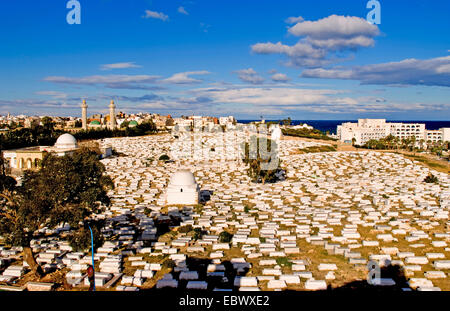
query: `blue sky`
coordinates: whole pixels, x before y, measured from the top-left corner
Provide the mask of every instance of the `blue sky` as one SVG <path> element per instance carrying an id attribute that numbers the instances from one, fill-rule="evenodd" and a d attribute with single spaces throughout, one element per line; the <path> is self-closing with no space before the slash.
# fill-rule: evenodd
<path id="1" fill-rule="evenodd" d="M 81 99 L 87 99 L 90 113 L 106 112 L 109 100 L 115 99 L 119 110 L 130 112 L 153 112 L 177 116 L 196 114 L 221 116 L 233 115 L 240 119 L 255 119 L 262 115 L 267 119 L 290 117 L 294 119 L 355 119 L 363 117 L 379 117 L 395 120 L 450 120 L 450 33 L 450 1 L 381 0 L 381 25 L 371 25 L 365 21 L 367 0 L 335 1 L 328 0 L 304 1 L 280 0 L 239 1 L 205 0 L 180 1 L 176 0 L 81 0 L 81 25 L 69 25 L 66 20 L 68 0 L 1 1 L 0 10 L 0 114 L 14 114 L 79 116 Z"/>

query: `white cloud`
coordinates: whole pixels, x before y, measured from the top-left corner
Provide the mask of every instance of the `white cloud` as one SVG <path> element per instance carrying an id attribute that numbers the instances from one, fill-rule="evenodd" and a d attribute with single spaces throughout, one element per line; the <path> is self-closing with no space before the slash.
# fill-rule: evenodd
<path id="1" fill-rule="evenodd" d="M 285 22 L 289 24 L 293 24 L 298 23 L 304 21 L 304 18 L 300 16 L 296 17 L 290 17 L 285 20 Z"/>
<path id="2" fill-rule="evenodd" d="M 169 17 L 165 14 L 161 12 L 152 11 L 150 10 L 146 10 L 145 13 L 146 13 L 144 17 L 145 18 L 150 18 L 159 19 L 163 21 L 167 21 Z"/>
<path id="3" fill-rule="evenodd" d="M 75 78 L 60 76 L 50 76 L 45 78 L 44 80 L 50 82 L 72 84 L 104 84 L 127 83 L 133 83 L 137 82 L 144 83 L 150 83 L 155 82 L 155 80 L 159 78 L 159 76 L 141 75 L 94 75 L 80 78 Z"/>
<path id="4" fill-rule="evenodd" d="M 374 37 L 380 34 L 377 26 L 369 23 L 364 19 L 359 17 L 332 15 L 316 21 L 301 21 L 289 29 L 290 33 L 296 36 L 307 36 L 314 39 L 347 38 L 357 37 L 359 36 Z"/>
<path id="5" fill-rule="evenodd" d="M 121 62 L 119 63 L 107 64 L 101 65 L 101 70 L 122 69 L 133 68 L 139 68 L 142 66 L 137 65 L 133 62 Z"/>
<path id="6" fill-rule="evenodd" d="M 181 14 L 188 15 L 190 14 L 185 10 L 186 9 L 182 6 L 180 6 L 177 11 Z"/>
<path id="7" fill-rule="evenodd" d="M 272 75 L 271 78 L 274 82 L 287 82 L 291 79 L 285 74 L 281 73 L 276 73 Z"/>
<path id="8" fill-rule="evenodd" d="M 206 75 L 211 73 L 207 71 L 189 71 L 191 72 L 187 72 L 177 73 L 166 79 L 162 80 L 162 81 L 166 83 L 179 84 L 187 84 L 200 83 L 203 81 L 201 80 L 190 77 L 192 75 Z"/>
<path id="9" fill-rule="evenodd" d="M 445 86 L 450 87 L 450 56 L 424 60 L 412 59 L 408 59 L 397 62 L 394 62 L 354 67 L 350 69 L 311 69 L 303 71 L 301 77 L 314 78 L 339 79 L 359 80 L 363 84 L 407 85 Z"/>
<path id="10" fill-rule="evenodd" d="M 53 97 L 55 99 L 66 99 L 68 96 L 69 95 L 63 92 L 55 91 L 39 91 L 34 94 L 40 95 Z"/>
<path id="11" fill-rule="evenodd" d="M 157 82 L 160 77 L 159 76 L 143 75 L 92 75 L 94 76 L 89 76 L 77 78 L 72 77 L 58 76 L 51 76 L 44 78 L 44 81 L 63 84 L 82 85 L 88 85 L 93 86 L 98 85 L 102 85 L 108 88 L 123 89 L 153 89 L 156 87 L 147 84 L 152 84 Z"/>
<path id="12" fill-rule="evenodd" d="M 363 97 L 355 98 L 345 95 L 345 91 L 340 91 L 325 89 L 306 89 L 287 87 L 245 87 L 234 86 L 223 88 L 208 88 L 198 89 L 191 91 L 197 96 L 201 96 L 210 99 L 206 106 L 215 105 L 214 111 L 228 111 L 231 113 L 237 109 L 242 114 L 255 115 L 256 113 L 268 115 L 284 115 L 299 111 L 336 114 L 345 113 L 385 113 L 409 111 L 413 112 L 428 111 L 431 109 L 434 111 L 448 111 L 450 108 L 450 104 L 437 104 L 414 102 L 391 102 L 383 98 L 369 97 Z"/>
<path id="13" fill-rule="evenodd" d="M 264 78 L 263 78 L 259 75 L 257 73 L 254 69 L 250 68 L 246 69 L 244 69 L 236 71 L 235 73 L 237 73 L 239 78 L 244 82 L 250 83 L 253 84 L 261 84 L 264 82 Z"/>
<path id="14" fill-rule="evenodd" d="M 326 55 L 326 51 L 323 49 L 314 48 L 314 47 L 307 43 L 299 41 L 298 43 L 292 46 L 286 45 L 280 42 L 276 43 L 266 42 L 268 43 L 257 43 L 251 47 L 253 52 L 259 54 L 283 54 L 289 57 L 290 61 L 289 61 L 288 65 L 292 65 L 302 67 L 309 67 L 307 68 L 323 66 L 328 64 L 331 62 L 329 60 L 325 59 Z"/>
<path id="15" fill-rule="evenodd" d="M 374 45 L 374 37 L 380 34 L 378 27 L 370 24 L 365 20 L 359 17 L 341 16 L 333 15 L 316 21 L 308 21 L 300 20 L 288 30 L 291 34 L 301 37 L 295 45 L 287 45 L 280 42 L 276 43 L 267 42 L 254 44 L 251 48 L 253 52 L 260 54 L 283 54 L 289 58 L 288 65 L 310 68 L 321 67 L 339 61 L 341 56 L 336 56 L 336 52 L 340 52 L 353 51 L 359 48 L 366 47 L 370 47 Z"/>

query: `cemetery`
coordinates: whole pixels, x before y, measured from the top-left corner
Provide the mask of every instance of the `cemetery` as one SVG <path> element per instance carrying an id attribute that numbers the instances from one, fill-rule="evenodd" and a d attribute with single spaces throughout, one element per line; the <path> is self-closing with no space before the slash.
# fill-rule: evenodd
<path id="1" fill-rule="evenodd" d="M 112 204 L 94 218 L 104 220 L 102 231 L 105 241 L 94 253 L 96 290 L 134 291 L 165 288 L 201 291 L 229 291 L 326 290 L 344 288 L 367 283 L 368 261 L 375 261 L 381 269 L 381 280 L 377 286 L 399 290 L 450 291 L 450 175 L 432 170 L 399 154 L 368 151 L 300 152 L 306 148 L 322 146 L 324 142 L 300 140 L 281 140 L 279 150 L 286 179 L 273 183 L 252 183 L 246 172 L 246 166 L 239 158 L 241 137 L 228 132 L 208 135 L 199 139 L 174 138 L 170 134 L 153 136 L 110 138 L 99 141 L 102 146 L 111 146 L 119 155 L 101 160 L 114 182 L 114 189 L 109 192 Z M 0 288 L 37 291 L 60 290 L 86 290 L 89 286 L 86 270 L 92 259 L 90 251 L 75 252 L 64 238 L 70 227 L 61 226 L 54 230 L 43 228 L 31 243 L 38 262 L 47 274 L 41 281 L 32 280 L 20 247 L 0 246 Z M 430 172 L 437 177 L 438 183 L 423 182 Z M 393 270 L 401 272 L 401 278 L 386 273 Z M 159 161 L 162 154 L 167 154 L 172 161 Z"/>

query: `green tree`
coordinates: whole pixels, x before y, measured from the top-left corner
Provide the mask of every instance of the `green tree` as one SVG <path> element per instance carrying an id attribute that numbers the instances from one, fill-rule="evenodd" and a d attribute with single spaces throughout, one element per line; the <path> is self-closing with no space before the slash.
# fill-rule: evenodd
<path id="1" fill-rule="evenodd" d="M 46 116 L 42 118 L 41 121 L 43 128 L 47 131 L 53 131 L 54 127 L 54 123 L 52 118 L 48 116 Z"/>
<path id="2" fill-rule="evenodd" d="M 81 149 L 73 154 L 60 157 L 48 154 L 43 157 L 40 171 L 26 171 L 23 178 L 22 186 L 16 188 L 10 195 L 3 193 L 0 208 L 0 234 L 4 236 L 9 244 L 23 247 L 24 259 L 37 276 L 42 276 L 42 270 L 36 262 L 30 244 L 35 232 L 42 228 L 54 228 L 60 224 L 69 224 L 73 231 L 72 236 L 68 239 L 76 249 L 85 247 L 89 232 L 85 227 L 85 223 L 91 215 L 101 211 L 101 203 L 106 204 L 110 203 L 106 190 L 114 186 L 109 176 L 105 175 L 105 168 L 95 153 L 86 149 Z"/>
<path id="3" fill-rule="evenodd" d="M 283 173 L 283 171 L 280 166 L 281 162 L 277 154 L 278 151 L 276 142 L 270 139 L 262 137 L 259 137 L 255 136 L 250 137 L 250 142 L 246 142 L 243 144 L 244 158 L 244 163 L 248 165 L 248 174 L 252 181 L 257 183 L 276 182 Z"/>
<path id="4" fill-rule="evenodd" d="M 290 117 L 289 117 L 286 119 L 282 120 L 282 124 L 285 125 L 291 125 L 292 123 L 292 121 Z"/>

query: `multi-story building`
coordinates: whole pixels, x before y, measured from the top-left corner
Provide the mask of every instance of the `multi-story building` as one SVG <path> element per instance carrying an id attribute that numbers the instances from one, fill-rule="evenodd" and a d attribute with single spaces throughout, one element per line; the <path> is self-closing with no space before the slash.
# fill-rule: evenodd
<path id="1" fill-rule="evenodd" d="M 390 125 L 390 134 L 394 136 L 399 138 L 400 140 L 415 137 L 416 141 L 420 141 L 420 140 L 425 138 L 425 124 L 413 123 L 386 123 Z"/>
<path id="2" fill-rule="evenodd" d="M 337 135 L 340 141 L 351 143 L 353 142 L 357 145 L 363 145 L 368 141 L 372 139 L 379 139 L 383 138 L 387 136 L 391 133 L 390 126 L 388 126 L 385 119 L 359 119 L 357 123 L 348 122 L 338 126 L 337 129 Z"/>
<path id="3" fill-rule="evenodd" d="M 363 145 L 371 139 L 378 140 L 391 135 L 400 139 L 400 140 L 414 137 L 417 145 L 421 140 L 434 142 L 443 141 L 450 141 L 450 128 L 442 128 L 438 130 L 425 130 L 425 124 L 417 123 L 401 123 L 397 122 L 389 123 L 384 119 L 359 119 L 357 123 L 348 122 L 337 126 L 337 136 L 340 141 L 348 143 L 354 142 L 357 145 Z"/>
<path id="4" fill-rule="evenodd" d="M 428 142 L 435 143 L 441 141 L 443 141 L 443 134 L 442 130 L 426 130 L 425 142 L 428 143 Z"/>

